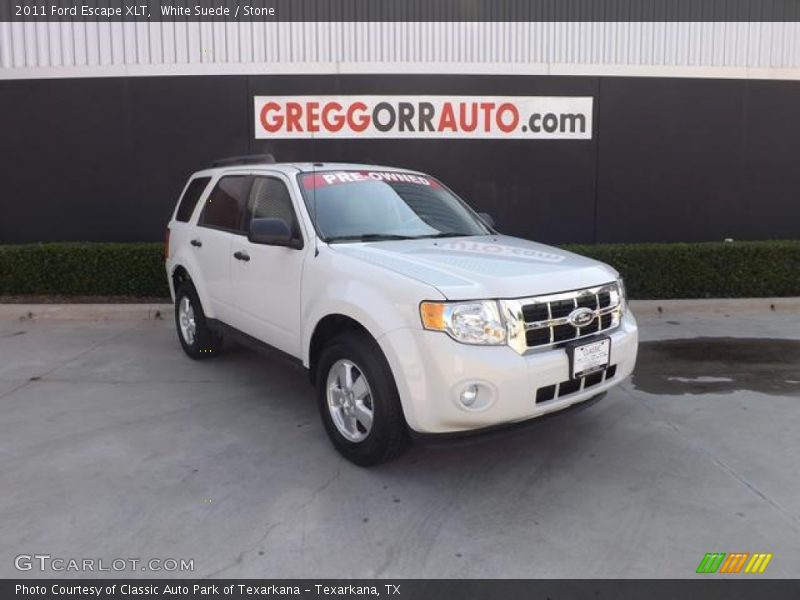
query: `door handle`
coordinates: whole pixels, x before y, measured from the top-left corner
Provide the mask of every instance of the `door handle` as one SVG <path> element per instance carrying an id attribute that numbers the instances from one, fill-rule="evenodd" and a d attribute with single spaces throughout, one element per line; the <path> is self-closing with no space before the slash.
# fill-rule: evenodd
<path id="1" fill-rule="evenodd" d="M 237 260 L 241 260 L 246 262 L 250 260 L 250 259 L 249 255 L 245 252 L 241 251 L 236 251 L 233 255 Z"/>
<path id="2" fill-rule="evenodd" d="M 190 242 L 191 245 L 197 247 L 202 247 L 202 243 L 200 240 L 196 239 L 192 239 Z"/>

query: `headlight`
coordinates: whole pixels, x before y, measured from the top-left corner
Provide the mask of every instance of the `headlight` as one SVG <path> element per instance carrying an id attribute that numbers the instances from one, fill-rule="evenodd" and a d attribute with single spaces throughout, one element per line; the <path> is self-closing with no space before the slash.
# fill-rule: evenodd
<path id="1" fill-rule="evenodd" d="M 476 301 L 455 303 L 423 302 L 420 306 L 420 312 L 423 325 L 425 329 L 445 332 L 457 341 L 467 344 L 486 345 L 498 345 L 506 342 L 506 328 L 501 318 L 499 309 L 496 301 Z"/>
<path id="2" fill-rule="evenodd" d="M 623 311 L 626 309 L 626 305 L 627 301 L 626 292 L 623 279 L 619 278 L 617 281 L 620 298 L 620 306 Z"/>

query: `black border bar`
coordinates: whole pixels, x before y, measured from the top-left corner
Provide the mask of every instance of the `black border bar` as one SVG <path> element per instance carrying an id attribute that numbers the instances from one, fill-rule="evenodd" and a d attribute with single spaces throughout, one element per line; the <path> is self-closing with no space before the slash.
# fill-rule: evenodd
<path id="1" fill-rule="evenodd" d="M 615 21 L 642 22 L 697 22 L 701 21 L 762 22 L 800 21 L 800 0 L 0 0 L 0 21 L 131 21 L 136 22 L 159 21 L 214 21 L 231 22 L 238 21 L 407 22 L 457 22 L 461 21 L 508 22 L 520 21 L 531 22 L 611 22 Z M 162 7 L 177 7 L 181 14 L 162 15 Z M 111 15 L 97 13 L 89 9 L 113 9 Z M 257 14 L 247 14 L 246 7 L 261 9 Z"/>
<path id="2" fill-rule="evenodd" d="M 79 579 L 0 580 L 0 596 L 5 600 L 26 598 L 32 600 L 85 600 L 89 598 L 100 600 L 163 599 L 198 600 L 256 598 L 274 600 L 366 600 L 375 598 L 397 600 L 442 600 L 446 599 L 469 600 L 640 600 L 645 597 L 649 600 L 750 600 L 760 598 L 796 600 L 800 593 L 800 580 L 763 579 L 759 576 L 738 576 L 725 579 L 718 576 L 708 575 L 701 578 L 686 580 L 473 580 L 467 579 L 451 580 L 246 580 L 242 579 L 214 580 L 154 580 L 132 579 L 85 580 Z M 183 588 L 179 595 L 164 593 L 166 585 Z M 149 592 L 123 593 L 123 586 L 133 586 Z M 17 586 L 37 587 L 42 591 L 22 593 Z M 99 594 L 91 594 L 91 588 L 102 588 Z M 325 593 L 325 587 L 337 589 L 335 593 Z M 280 588 L 292 589 L 291 593 L 281 593 Z M 358 588 L 375 589 L 377 594 Z M 204 587 L 204 592 L 199 591 L 195 586 Z"/>

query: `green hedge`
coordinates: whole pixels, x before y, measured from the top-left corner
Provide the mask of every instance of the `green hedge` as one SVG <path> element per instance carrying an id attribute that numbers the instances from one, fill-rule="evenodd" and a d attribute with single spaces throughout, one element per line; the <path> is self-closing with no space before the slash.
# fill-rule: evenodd
<path id="1" fill-rule="evenodd" d="M 597 259 L 612 265 L 623 274 L 630 297 L 644 299 L 734 297 L 800 296 L 800 241 L 766 241 L 760 242 L 591 245 L 568 245 L 568 249 Z M 168 291 L 163 263 L 163 246 L 158 243 L 48 243 L 0 246 L 0 295 L 46 295 L 167 297 Z"/>
<path id="2" fill-rule="evenodd" d="M 800 296 L 800 240 L 790 241 L 771 241 L 649 244 L 570 245 L 568 249 L 607 263 L 615 267 L 623 276 L 629 296 L 638 299 L 661 299 L 684 298 Z"/>
<path id="3" fill-rule="evenodd" d="M 163 257 L 163 244 L 155 243 L 44 243 L 0 246 L 0 294 L 13 295 L 49 295 L 165 297 L 169 295 Z"/>

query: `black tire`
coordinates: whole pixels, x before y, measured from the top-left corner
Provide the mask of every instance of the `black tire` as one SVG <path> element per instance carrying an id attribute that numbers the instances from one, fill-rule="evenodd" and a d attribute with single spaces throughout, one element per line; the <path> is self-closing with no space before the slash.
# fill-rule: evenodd
<path id="1" fill-rule="evenodd" d="M 185 353 L 191 358 L 196 360 L 210 358 L 219 354 L 222 347 L 222 337 L 209 328 L 197 293 L 192 283 L 184 280 L 178 287 L 175 294 L 175 321 L 178 338 Z M 187 299 L 193 312 L 194 320 L 194 339 L 190 341 L 186 339 L 181 326 L 180 309 L 183 299 Z"/>
<path id="2" fill-rule="evenodd" d="M 326 431 L 336 449 L 348 460 L 360 466 L 369 466 L 389 461 L 399 456 L 407 447 L 410 440 L 397 389 L 390 367 L 377 342 L 365 332 L 353 330 L 340 334 L 328 343 L 321 353 L 317 368 L 316 386 L 318 406 Z M 372 427 L 363 440 L 355 442 L 348 439 L 342 434 L 335 423 L 328 401 L 328 377 L 333 367 L 342 360 L 351 362 L 356 369 L 356 377 L 365 376 L 371 393 L 368 397 L 372 412 Z"/>

